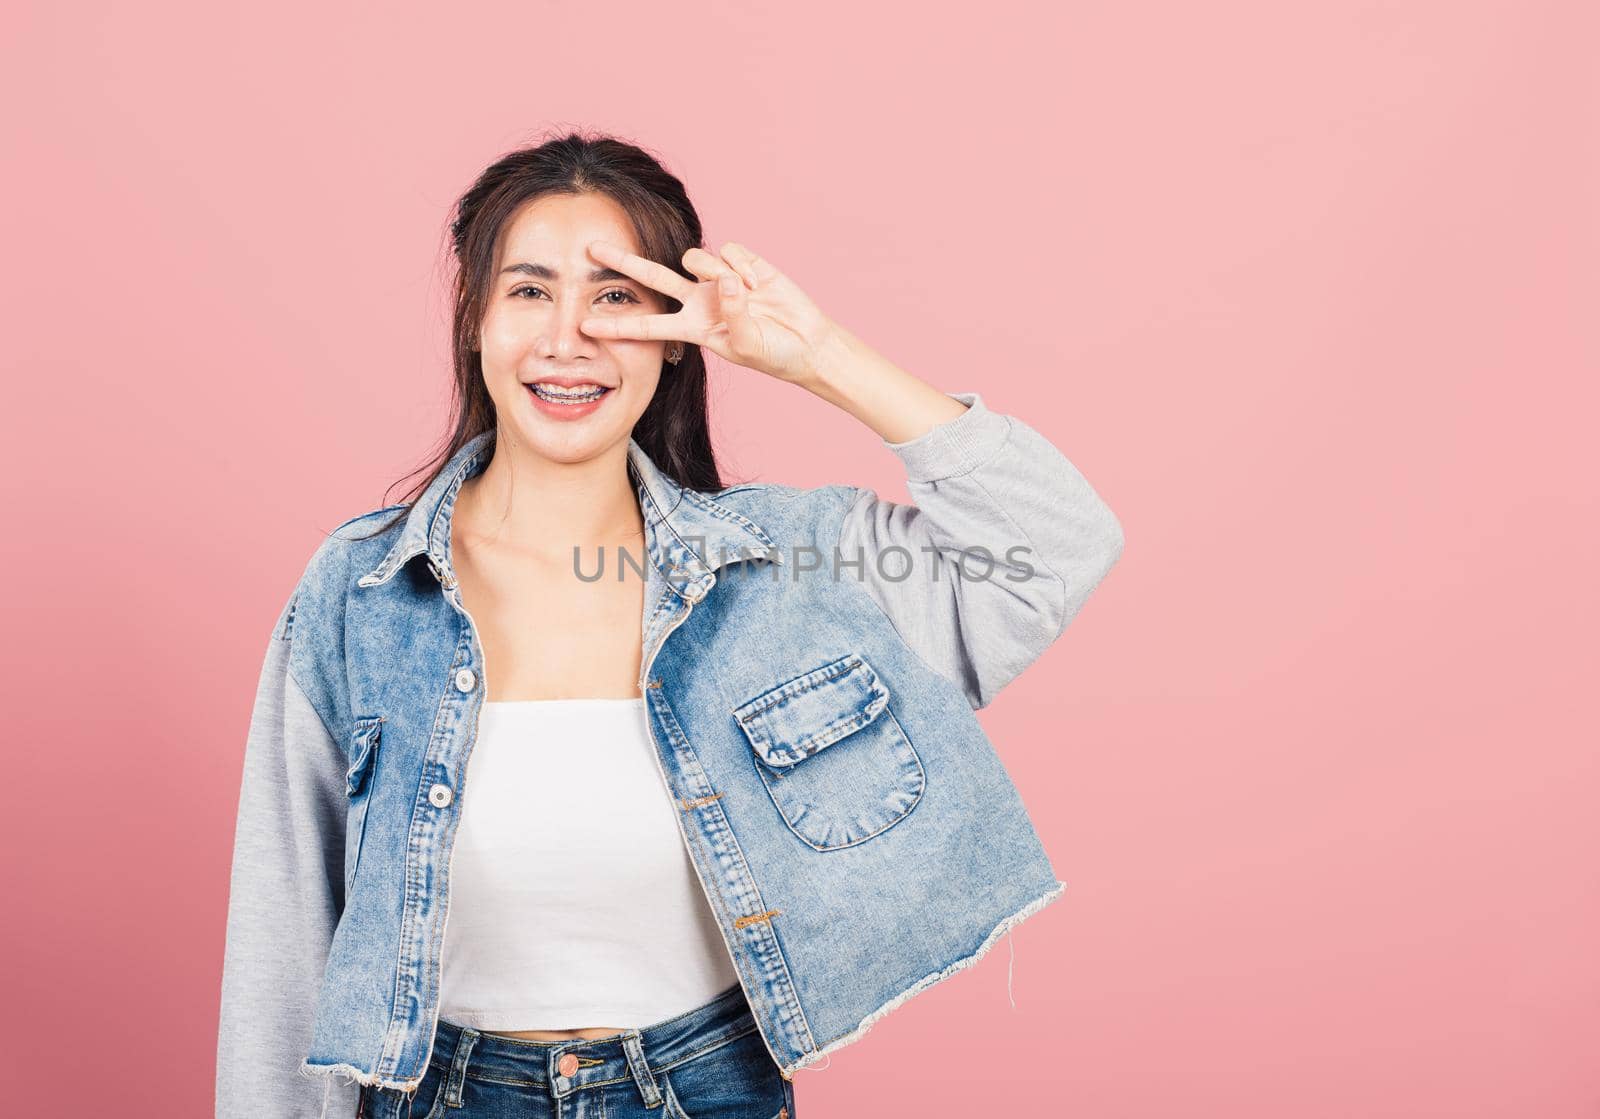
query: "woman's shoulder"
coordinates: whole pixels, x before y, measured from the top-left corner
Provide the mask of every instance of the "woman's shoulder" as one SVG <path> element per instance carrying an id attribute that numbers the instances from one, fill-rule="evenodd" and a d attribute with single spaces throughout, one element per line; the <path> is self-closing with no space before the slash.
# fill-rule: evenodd
<path id="1" fill-rule="evenodd" d="M 366 558 L 368 567 L 374 566 L 393 545 L 404 527 L 411 506 L 408 502 L 374 509 L 351 516 L 328 530 L 312 558 L 312 565 L 320 562 L 348 570 L 356 568 Z"/>
<path id="2" fill-rule="evenodd" d="M 712 491 L 693 491 L 700 497 L 732 507 L 793 504 L 799 502 L 803 504 L 824 505 L 839 498 L 855 487 L 845 484 L 825 484 L 814 486 L 801 486 L 775 482 L 747 482 Z"/>
<path id="3" fill-rule="evenodd" d="M 839 514 L 855 500 L 860 488 L 853 485 L 839 483 L 803 486 L 775 482 L 747 482 L 712 491 L 693 491 L 697 497 L 756 522 L 777 527 L 784 525 L 801 526 Z"/>
<path id="4" fill-rule="evenodd" d="M 354 515 L 337 525 L 329 532 L 329 536 L 352 542 L 390 535 L 403 524 L 412 503 L 396 503 Z"/>
<path id="5" fill-rule="evenodd" d="M 341 595 L 348 589 L 346 585 L 361 572 L 376 565 L 393 545 L 404 525 L 410 503 L 400 503 L 366 511 L 349 517 L 323 533 L 306 561 L 295 591 L 297 597 L 333 593 Z"/>
<path id="6" fill-rule="evenodd" d="M 712 491 L 691 491 L 701 510 L 685 520 L 692 528 L 697 525 L 709 536 L 716 537 L 729 522 L 742 524 L 747 532 L 752 529 L 784 551 L 807 546 L 824 547 L 838 538 L 843 520 L 860 492 L 857 486 L 839 483 L 806 486 L 774 482 L 748 482 Z"/>

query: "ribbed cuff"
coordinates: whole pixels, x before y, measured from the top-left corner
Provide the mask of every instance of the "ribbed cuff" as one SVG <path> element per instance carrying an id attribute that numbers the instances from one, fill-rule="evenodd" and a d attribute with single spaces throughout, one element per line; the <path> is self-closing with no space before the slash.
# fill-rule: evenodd
<path id="1" fill-rule="evenodd" d="M 996 453 L 1007 438 L 1009 423 L 1007 416 L 989 410 L 978 392 L 948 393 L 952 398 L 968 405 L 968 410 L 961 415 L 937 425 L 914 439 L 898 443 L 883 441 L 884 445 L 900 458 L 906 470 L 908 482 L 932 482 L 966 473 L 976 468 Z"/>

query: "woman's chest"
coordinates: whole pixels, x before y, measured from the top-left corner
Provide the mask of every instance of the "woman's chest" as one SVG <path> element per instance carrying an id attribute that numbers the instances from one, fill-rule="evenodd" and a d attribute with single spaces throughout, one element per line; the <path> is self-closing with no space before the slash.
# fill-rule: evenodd
<path id="1" fill-rule="evenodd" d="M 640 578 L 608 578 L 587 582 L 527 565 L 514 570 L 479 567 L 458 569 L 462 601 L 475 626 L 483 651 L 488 699 L 496 702 L 537 699 L 638 697 L 645 585 Z"/>

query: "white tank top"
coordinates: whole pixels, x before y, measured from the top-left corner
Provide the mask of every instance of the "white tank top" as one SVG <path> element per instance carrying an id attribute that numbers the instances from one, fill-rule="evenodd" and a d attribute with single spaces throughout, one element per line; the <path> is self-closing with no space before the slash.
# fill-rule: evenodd
<path id="1" fill-rule="evenodd" d="M 485 702 L 462 793 L 462 811 L 452 857 L 449 910 L 443 943 L 440 1016 L 450 1022 L 485 1030 L 561 1030 L 594 1027 L 639 1028 L 694 1009 L 739 981 L 688 854 L 649 739 L 643 698 Z"/>

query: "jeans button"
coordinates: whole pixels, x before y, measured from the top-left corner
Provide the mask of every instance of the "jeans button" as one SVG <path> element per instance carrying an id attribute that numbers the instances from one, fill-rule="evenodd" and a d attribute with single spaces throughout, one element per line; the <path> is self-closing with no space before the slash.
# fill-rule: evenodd
<path id="1" fill-rule="evenodd" d="M 445 784 L 433 784 L 429 791 L 429 800 L 434 806 L 442 808 L 450 805 L 453 795 L 451 789 Z"/>
<path id="2" fill-rule="evenodd" d="M 573 1076 L 578 1069 L 579 1065 L 578 1057 L 571 1053 L 567 1053 L 562 1055 L 558 1063 L 558 1070 L 562 1076 L 569 1077 Z"/>
<path id="3" fill-rule="evenodd" d="M 476 674 L 469 668 L 463 667 L 455 674 L 455 684 L 459 691 L 469 692 L 474 688 L 476 681 Z"/>

